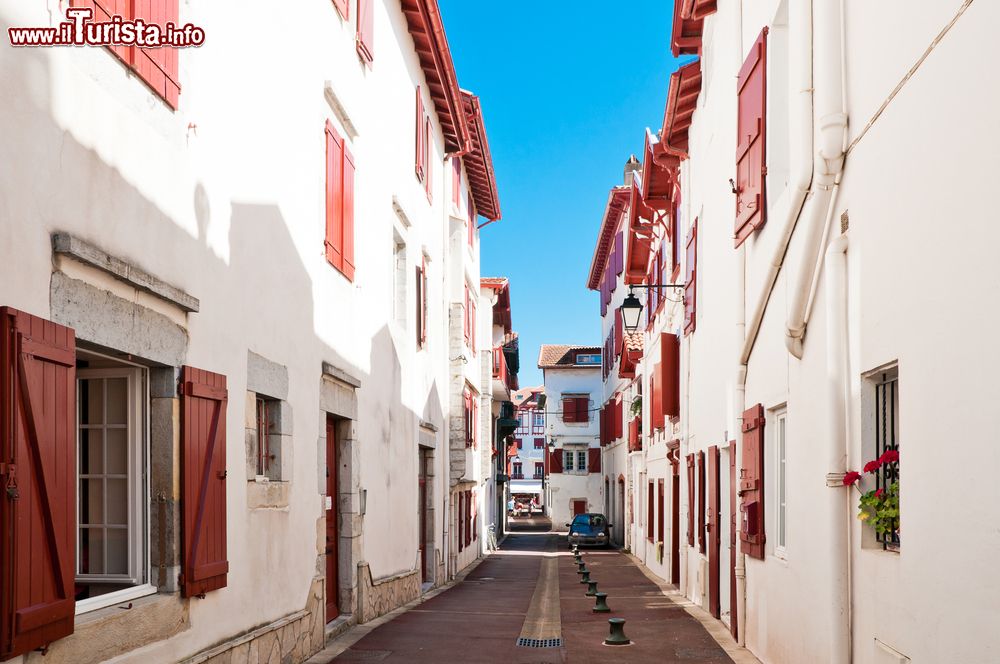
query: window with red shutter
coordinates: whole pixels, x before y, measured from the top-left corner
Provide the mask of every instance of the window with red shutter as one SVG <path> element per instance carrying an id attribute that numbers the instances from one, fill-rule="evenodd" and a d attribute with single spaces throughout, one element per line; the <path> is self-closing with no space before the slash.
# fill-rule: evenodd
<path id="1" fill-rule="evenodd" d="M 465 546 L 470 546 L 472 538 L 471 534 L 472 526 L 472 514 L 473 508 L 471 490 L 464 491 L 465 497 L 466 510 L 465 511 Z"/>
<path id="2" fill-rule="evenodd" d="M 358 0 L 356 44 L 359 55 L 363 61 L 370 65 L 373 59 L 374 4 L 374 0 Z"/>
<path id="3" fill-rule="evenodd" d="M 605 445 L 609 443 L 608 426 L 607 427 L 608 421 L 607 405 L 601 407 L 599 414 L 600 420 L 600 441 L 601 445 Z"/>
<path id="4" fill-rule="evenodd" d="M 653 430 L 663 428 L 665 424 L 663 402 L 664 389 L 663 380 L 662 361 L 656 363 L 653 367 L 650 379 L 650 408 L 651 426 Z"/>
<path id="5" fill-rule="evenodd" d="M 637 418 L 629 421 L 628 434 L 628 441 L 629 451 L 641 451 L 641 447 L 639 443 L 640 424 L 641 420 Z"/>
<path id="6" fill-rule="evenodd" d="M 588 448 L 588 473 L 601 473 L 601 448 Z"/>
<path id="7" fill-rule="evenodd" d="M 612 411 L 613 429 L 612 438 L 616 440 L 621 438 L 623 434 L 623 420 L 622 397 L 621 395 L 617 395 L 614 401 L 610 404 Z"/>
<path id="8" fill-rule="evenodd" d="M 333 3 L 337 9 L 337 10 L 344 19 L 349 19 L 349 0 L 333 0 Z"/>
<path id="9" fill-rule="evenodd" d="M 478 423 L 479 421 L 478 417 L 479 413 L 479 396 L 473 393 L 471 396 L 472 401 L 471 406 L 472 404 L 471 412 L 472 411 L 471 421 L 472 425 L 472 444 L 473 448 L 478 448 L 479 436 L 479 427 Z"/>
<path id="10" fill-rule="evenodd" d="M 696 321 L 697 277 L 697 230 L 698 220 L 695 219 L 690 229 L 687 242 L 686 264 L 687 274 L 684 290 L 684 307 L 685 313 L 684 332 L 685 336 L 695 331 Z"/>
<path id="11" fill-rule="evenodd" d="M 571 397 L 562 398 L 562 419 L 564 423 L 572 423 L 577 422 L 576 405 L 576 400 Z"/>
<path id="12" fill-rule="evenodd" d="M 663 416 L 667 418 L 677 418 L 680 414 L 680 343 L 677 335 L 664 333 L 660 338 L 660 362 L 658 366 L 662 374 L 660 378 L 660 384 L 662 388 L 662 395 L 661 404 Z"/>
<path id="13" fill-rule="evenodd" d="M 654 485 L 652 481 L 649 481 L 647 488 L 647 507 L 646 530 L 646 536 L 649 541 L 653 541 L 654 529 Z"/>
<path id="14" fill-rule="evenodd" d="M 430 118 L 425 115 L 424 122 L 424 146 L 425 156 L 424 160 L 425 166 L 425 176 L 424 180 L 426 196 L 429 203 L 433 201 L 432 189 L 433 183 L 433 163 L 432 158 L 433 152 L 432 135 L 432 127 Z"/>
<path id="15" fill-rule="evenodd" d="M 758 404 L 743 412 L 742 429 L 743 450 L 742 459 L 743 464 L 740 474 L 741 509 L 742 523 L 740 530 L 743 550 L 753 558 L 764 559 L 765 528 L 764 517 L 764 428 L 765 420 L 763 406 Z"/>
<path id="16" fill-rule="evenodd" d="M 735 246 L 740 246 L 748 236 L 765 223 L 766 217 L 765 179 L 766 173 L 766 38 L 769 30 L 766 26 L 759 35 L 738 74 L 737 89 L 738 101 L 736 169 L 736 201 Z"/>
<path id="17" fill-rule="evenodd" d="M 622 274 L 624 267 L 624 231 L 619 231 L 616 238 L 615 267 L 615 273 L 618 277 Z"/>
<path id="18" fill-rule="evenodd" d="M 576 397 L 576 422 L 581 423 L 590 423 L 589 401 L 589 397 Z"/>
<path id="19" fill-rule="evenodd" d="M 679 194 L 675 194 L 675 204 L 669 220 L 669 234 L 671 245 L 671 268 L 672 275 L 679 275 L 680 261 L 680 248 L 679 225 L 680 207 Z M 672 277 L 670 281 L 673 282 L 675 277 Z"/>
<path id="20" fill-rule="evenodd" d="M 461 552 L 465 547 L 464 525 L 465 523 L 465 495 L 464 491 L 457 492 L 458 510 L 458 550 Z"/>
<path id="21" fill-rule="evenodd" d="M 353 157 L 340 136 L 331 123 L 327 120 L 325 129 L 326 143 L 326 186 L 325 203 L 326 211 L 325 252 L 327 261 L 352 281 L 354 277 L 354 184 L 355 170 Z"/>
<path id="22" fill-rule="evenodd" d="M 178 48 L 172 47 L 148 48 L 122 45 L 109 47 L 111 51 L 173 109 L 177 109 L 179 99 Z M 92 20 L 96 22 L 110 21 L 112 16 L 117 15 L 128 21 L 141 20 L 148 24 L 156 24 L 162 27 L 170 23 L 179 25 L 179 0 L 71 0 L 70 7 L 91 8 L 94 12 Z"/>
<path id="23" fill-rule="evenodd" d="M 2 661 L 34 650 L 73 633 L 75 606 L 74 574 L 76 553 L 76 418 L 75 330 L 7 307 L 0 308 L 0 425 L 0 487 L 6 490 L 0 496 L 0 657 Z"/>
<path id="24" fill-rule="evenodd" d="M 657 509 L 657 541 L 662 542 L 664 541 L 664 492 L 664 479 L 658 479 Z"/>
<path id="25" fill-rule="evenodd" d="M 182 596 L 187 597 L 197 596 L 226 586 L 228 574 L 226 512 L 226 432 L 227 386 L 226 376 L 186 366 L 181 369 L 181 451 L 182 477 L 182 545 L 183 549 Z"/>
<path id="26" fill-rule="evenodd" d="M 548 474 L 559 474 L 563 472 L 563 449 L 554 448 L 549 450 L 547 455 L 548 463 Z"/>
<path id="27" fill-rule="evenodd" d="M 688 454 L 686 458 L 688 504 L 687 515 L 687 540 L 689 546 L 694 546 L 695 540 L 694 512 L 695 508 L 695 461 L 694 454 Z"/>

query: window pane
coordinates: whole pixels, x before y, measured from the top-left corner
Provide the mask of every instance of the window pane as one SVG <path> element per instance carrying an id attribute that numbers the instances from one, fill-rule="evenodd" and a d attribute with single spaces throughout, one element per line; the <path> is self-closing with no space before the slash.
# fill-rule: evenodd
<path id="1" fill-rule="evenodd" d="M 90 379 L 80 381 L 79 389 L 80 415 L 80 420 L 82 424 L 103 424 L 103 379 Z"/>
<path id="2" fill-rule="evenodd" d="M 127 378 L 110 378 L 106 380 L 106 392 L 107 406 L 106 410 L 107 420 L 106 424 L 127 424 L 127 418 L 128 403 L 127 394 Z"/>
<path id="3" fill-rule="evenodd" d="M 127 530 L 118 528 L 111 528 L 106 531 L 107 535 L 106 543 L 107 553 L 107 574 L 126 574 L 129 572 L 128 565 L 128 549 Z"/>
<path id="4" fill-rule="evenodd" d="M 101 525 L 104 523 L 103 518 L 103 507 L 104 501 L 103 480 L 99 479 L 80 479 L 80 524 Z"/>
<path id="5" fill-rule="evenodd" d="M 81 474 L 101 474 L 103 471 L 103 431 L 99 429 L 80 429 L 80 460 L 79 462 Z"/>
<path id="6" fill-rule="evenodd" d="M 81 549 L 79 555 L 80 574 L 104 574 L 104 551 L 103 530 L 99 528 L 91 529 L 82 527 L 80 534 Z"/>
<path id="7" fill-rule="evenodd" d="M 106 448 L 107 475 L 127 475 L 128 469 L 127 429 L 107 429 L 105 434 L 107 443 Z"/>
<path id="8" fill-rule="evenodd" d="M 106 479 L 107 503 L 107 523 L 117 525 L 127 525 L 128 521 L 127 517 L 128 511 L 127 486 L 127 480 L 123 479 Z"/>

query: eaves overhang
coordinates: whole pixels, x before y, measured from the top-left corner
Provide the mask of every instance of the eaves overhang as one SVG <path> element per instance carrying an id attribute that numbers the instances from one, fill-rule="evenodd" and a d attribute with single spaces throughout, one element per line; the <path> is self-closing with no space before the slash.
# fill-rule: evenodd
<path id="1" fill-rule="evenodd" d="M 465 168 L 477 214 L 491 221 L 501 220 L 501 213 L 496 180 L 479 97 L 470 92 L 463 90 L 461 92 L 464 112 L 470 129 L 471 141 L 471 149 L 462 157 Z"/>
<path id="2" fill-rule="evenodd" d="M 631 188 L 626 186 L 616 186 L 610 190 L 590 269 L 587 286 L 591 290 L 599 290 L 601 277 L 611 249 L 617 229 L 628 205 L 631 192 Z"/>

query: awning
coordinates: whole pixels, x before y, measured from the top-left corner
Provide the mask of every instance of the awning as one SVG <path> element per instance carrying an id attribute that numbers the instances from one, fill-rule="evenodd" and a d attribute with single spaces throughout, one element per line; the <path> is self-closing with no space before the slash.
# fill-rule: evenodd
<path id="1" fill-rule="evenodd" d="M 541 481 L 511 480 L 509 487 L 511 495 L 516 494 L 542 494 L 542 485 Z"/>

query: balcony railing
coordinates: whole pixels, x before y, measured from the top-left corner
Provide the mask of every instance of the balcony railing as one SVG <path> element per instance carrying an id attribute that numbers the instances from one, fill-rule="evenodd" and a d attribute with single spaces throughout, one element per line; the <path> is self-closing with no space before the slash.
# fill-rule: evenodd
<path id="1" fill-rule="evenodd" d="M 522 472 L 513 472 L 515 473 L 511 473 L 511 479 L 519 480 L 523 480 L 524 478 L 524 473 Z"/>
<path id="2" fill-rule="evenodd" d="M 517 375 L 509 370 L 506 358 L 502 347 L 493 348 L 493 377 L 503 383 L 508 389 L 513 391 L 518 389 Z"/>
<path id="3" fill-rule="evenodd" d="M 534 473 L 532 477 L 532 479 L 539 480 L 544 479 L 544 473 Z"/>

